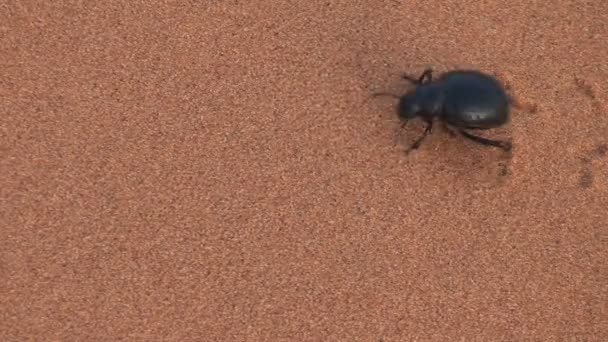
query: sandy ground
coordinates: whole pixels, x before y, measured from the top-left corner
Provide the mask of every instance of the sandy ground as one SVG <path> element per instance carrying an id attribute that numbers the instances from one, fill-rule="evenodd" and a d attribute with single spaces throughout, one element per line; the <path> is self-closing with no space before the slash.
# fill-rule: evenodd
<path id="1" fill-rule="evenodd" d="M 599 1 L 369 1 L 223 1 L 111 1 L 88 5 L 75 1 L 0 1 L 0 113 L 2 120 L 0 267 L 0 341 L 608 341 L 608 82 L 608 1 Z M 406 156 L 403 149 L 423 131 L 420 123 L 409 125 L 398 142 L 394 99 L 369 97 L 374 91 L 406 91 L 401 73 L 419 74 L 428 65 L 440 72 L 465 66 L 498 74 L 520 100 L 537 106 L 537 111 L 515 111 L 510 127 L 483 135 L 514 139 L 512 156 L 436 131 L 418 151 Z"/>

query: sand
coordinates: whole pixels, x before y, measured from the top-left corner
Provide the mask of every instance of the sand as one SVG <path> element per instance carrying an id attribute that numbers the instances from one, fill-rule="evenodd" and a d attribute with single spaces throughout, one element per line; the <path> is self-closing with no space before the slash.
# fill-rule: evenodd
<path id="1" fill-rule="evenodd" d="M 608 95 L 608 2 L 604 1 L 384 1 L 261 1 L 149 2 L 3 2 L 0 6 L 0 113 L 2 120 L 0 267 L 0 341 L 608 341 Z M 509 127 L 482 135 L 513 139 L 514 149 L 510 156 L 436 130 L 420 149 L 406 156 L 404 150 L 422 131 L 422 123 L 412 123 L 400 134 L 394 99 L 369 97 L 375 91 L 405 92 L 409 87 L 400 78 L 403 73 L 417 75 L 429 65 L 438 73 L 457 68 L 474 68 L 498 75 L 521 101 L 536 107 L 536 111 L 515 110 Z"/>

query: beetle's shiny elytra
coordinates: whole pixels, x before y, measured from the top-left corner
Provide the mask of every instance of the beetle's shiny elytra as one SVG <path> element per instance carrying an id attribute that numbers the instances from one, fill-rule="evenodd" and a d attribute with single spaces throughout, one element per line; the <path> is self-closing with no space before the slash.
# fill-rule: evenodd
<path id="1" fill-rule="evenodd" d="M 447 72 L 434 80 L 431 69 L 426 69 L 418 79 L 406 75 L 402 77 L 415 85 L 415 89 L 402 96 L 383 93 L 377 93 L 373 96 L 388 95 L 399 98 L 399 104 L 397 110 L 399 118 L 404 121 L 402 128 L 406 125 L 408 121 L 417 117 L 423 119 L 427 125 L 423 135 L 413 143 L 407 152 L 419 148 L 424 139 L 432 132 L 434 119 L 442 121 L 452 134 L 456 134 L 449 128 L 454 128 L 463 136 L 482 145 L 498 147 L 506 151 L 511 150 L 512 145 L 509 141 L 492 140 L 480 137 L 465 131 L 465 129 L 480 130 L 496 128 L 507 124 L 510 120 L 510 116 L 512 101 L 505 88 L 496 78 L 476 70 L 459 70 Z"/>

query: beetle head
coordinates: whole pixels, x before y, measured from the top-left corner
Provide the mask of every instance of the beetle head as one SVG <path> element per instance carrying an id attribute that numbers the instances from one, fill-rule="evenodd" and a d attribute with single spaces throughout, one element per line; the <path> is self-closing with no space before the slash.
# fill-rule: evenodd
<path id="1" fill-rule="evenodd" d="M 416 88 L 413 92 L 406 94 L 400 98 L 398 109 L 398 114 L 401 119 L 406 121 L 418 117 L 432 118 L 438 116 L 442 107 L 443 97 L 443 93 L 440 84 L 428 84 Z"/>
<path id="2" fill-rule="evenodd" d="M 414 94 L 409 94 L 400 98 L 398 109 L 398 116 L 402 119 L 406 120 L 410 120 L 420 115 L 423 109 L 419 100 Z"/>

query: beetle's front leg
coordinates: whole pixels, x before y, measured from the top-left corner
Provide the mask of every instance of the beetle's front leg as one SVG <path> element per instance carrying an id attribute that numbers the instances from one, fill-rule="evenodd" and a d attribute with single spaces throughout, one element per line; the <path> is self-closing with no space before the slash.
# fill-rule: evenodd
<path id="1" fill-rule="evenodd" d="M 432 76 L 433 70 L 430 68 L 426 68 L 423 73 L 419 78 L 418 83 L 421 84 L 432 81 Z M 429 79 L 425 82 L 424 80 L 426 79 L 424 78 Z"/>
<path id="2" fill-rule="evenodd" d="M 416 140 L 406 152 L 406 153 L 410 153 L 413 150 L 415 150 L 419 148 L 426 137 L 432 133 L 433 125 L 433 121 L 431 120 L 426 120 L 427 125 L 424 132 L 422 136 Z"/>
<path id="3" fill-rule="evenodd" d="M 420 75 L 417 79 L 413 77 L 406 74 L 403 75 L 402 78 L 416 85 L 422 85 L 422 84 L 430 82 L 432 80 L 432 76 L 433 70 L 430 68 L 426 68 L 428 69 L 425 69 L 421 76 Z M 426 81 L 424 80 L 427 79 Z"/>

